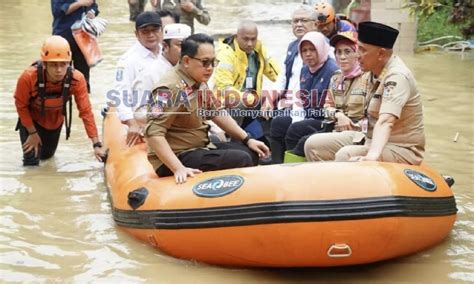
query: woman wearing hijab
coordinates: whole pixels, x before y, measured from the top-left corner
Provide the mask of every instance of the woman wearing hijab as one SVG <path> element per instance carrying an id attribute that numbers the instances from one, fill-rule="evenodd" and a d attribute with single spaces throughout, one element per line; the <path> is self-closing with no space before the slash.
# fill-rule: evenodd
<path id="1" fill-rule="evenodd" d="M 332 37 L 330 42 L 335 48 L 335 55 L 337 63 L 342 72 L 336 74 L 331 78 L 330 91 L 326 97 L 325 110 L 327 118 L 335 122 L 334 131 L 358 131 L 360 135 L 355 135 L 356 139 L 353 142 L 357 144 L 363 143 L 365 137 L 364 133 L 359 131 L 364 130 L 364 112 L 366 95 L 372 85 L 370 82 L 370 72 L 363 73 L 359 65 L 357 51 L 357 33 L 353 32 L 342 32 Z M 298 155 L 305 155 L 308 160 L 312 160 L 311 156 L 321 139 L 326 139 L 325 135 L 316 133 L 301 141 L 293 152 Z"/>
<path id="2" fill-rule="evenodd" d="M 326 99 L 325 106 L 328 118 L 335 121 L 335 130 L 339 131 L 359 129 L 360 125 L 356 124 L 364 117 L 364 105 L 369 73 L 363 73 L 358 62 L 357 49 L 357 34 L 353 32 L 344 32 L 336 35 L 331 39 L 331 43 L 335 48 L 336 61 L 341 70 L 341 72 L 334 75 L 331 79 L 330 92 Z"/>
<path id="3" fill-rule="evenodd" d="M 272 163 L 282 163 L 285 150 L 294 148 L 302 136 L 313 133 L 322 128 L 322 122 L 324 118 L 323 106 L 330 79 L 336 70 L 338 70 L 335 60 L 329 57 L 330 47 L 324 35 L 319 32 L 309 32 L 304 35 L 299 44 L 299 53 L 302 58 L 304 65 L 301 70 L 300 81 L 300 92 L 293 94 L 293 98 L 298 100 L 291 105 L 285 106 L 281 116 L 276 117 L 272 120 L 271 129 L 271 139 Z M 298 121 L 296 113 L 302 113 L 304 118 Z"/>

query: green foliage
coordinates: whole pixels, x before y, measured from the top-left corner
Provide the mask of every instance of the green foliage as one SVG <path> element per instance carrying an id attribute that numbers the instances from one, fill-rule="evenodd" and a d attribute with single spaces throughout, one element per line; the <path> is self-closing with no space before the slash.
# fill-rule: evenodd
<path id="1" fill-rule="evenodd" d="M 418 16 L 418 23 L 417 38 L 418 42 L 422 42 L 430 40 L 436 38 L 449 35 L 458 36 L 462 36 L 459 26 L 454 24 L 449 23 L 450 9 L 445 7 L 443 7 L 429 16 L 426 17 Z M 443 44 L 443 42 L 438 42 L 438 44 Z"/>
<path id="2" fill-rule="evenodd" d="M 436 0 L 406 0 L 406 5 L 405 3 L 404 8 L 408 8 L 410 13 L 410 15 L 414 15 L 421 18 L 426 18 L 433 14 L 434 13 L 436 8 L 443 6 L 443 4 Z"/>
<path id="3" fill-rule="evenodd" d="M 473 8 L 471 0 L 406 0 L 404 7 L 408 9 L 410 14 L 415 16 L 418 20 L 418 41 L 422 42 L 428 40 L 439 37 L 448 35 L 459 36 L 463 36 L 467 38 L 471 37 L 474 32 L 474 21 Z"/>

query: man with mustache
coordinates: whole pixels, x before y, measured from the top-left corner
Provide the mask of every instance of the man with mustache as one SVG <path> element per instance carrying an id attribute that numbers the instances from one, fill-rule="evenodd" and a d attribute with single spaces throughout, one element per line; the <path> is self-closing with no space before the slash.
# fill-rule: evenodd
<path id="1" fill-rule="evenodd" d="M 136 115 L 140 107 L 144 107 L 148 101 L 148 98 L 151 93 L 154 82 L 159 81 L 159 74 L 156 70 L 161 64 L 160 56 L 162 48 L 162 40 L 163 36 L 161 19 L 158 13 L 150 11 L 141 13 L 136 19 L 135 26 L 135 33 L 137 40 L 134 45 L 121 56 L 117 65 L 113 93 L 107 94 L 108 104 L 117 108 L 118 114 L 121 121 L 128 126 L 127 131 L 127 145 L 131 146 L 141 139 L 142 128 Z"/>
<path id="2" fill-rule="evenodd" d="M 249 137 L 225 111 L 220 109 L 220 103 L 208 88 L 206 83 L 210 78 L 217 63 L 214 48 L 213 39 L 205 34 L 194 34 L 183 41 L 181 48 L 181 56 L 180 63 L 164 76 L 154 91 L 148 107 L 148 119 L 144 132 L 149 148 L 148 158 L 159 177 L 174 175 L 177 184 L 186 182 L 188 176 L 192 177 L 202 171 L 207 171 L 252 166 L 258 164 L 258 159 L 269 156 L 269 149 L 261 142 Z M 209 140 L 207 119 L 211 119 L 219 127 L 238 142 L 229 142 L 212 144 Z M 210 111 L 217 111 L 215 115 L 205 116 L 198 113 L 203 109 Z"/>
<path id="3" fill-rule="evenodd" d="M 362 71 L 371 71 L 364 107 L 364 118 L 358 122 L 362 132 L 366 133 L 367 138 L 363 145 L 352 145 L 357 132 L 353 131 L 345 131 L 338 133 L 323 133 L 312 136 L 305 142 L 305 155 L 308 160 L 313 161 L 333 160 L 340 161 L 377 161 L 402 163 L 418 165 L 422 162 L 425 148 L 425 140 L 421 97 L 416 86 L 416 81 L 412 73 L 400 58 L 394 55 L 392 49 L 397 38 L 399 31 L 383 24 L 374 22 L 361 22 L 359 26 L 359 60 Z"/>
<path id="4" fill-rule="evenodd" d="M 280 68 L 274 58 L 270 57 L 262 43 L 258 38 L 258 28 L 255 22 L 247 20 L 243 20 L 239 25 L 236 34 L 226 38 L 220 43 L 217 57 L 219 61 L 213 80 L 215 90 L 221 93 L 227 102 L 232 101 L 237 103 L 224 107 L 242 110 L 258 111 L 263 108 L 264 102 L 264 98 L 262 98 L 263 76 L 275 82 L 280 72 Z M 264 119 L 264 116 L 257 116 L 257 118 L 243 114 L 237 113 L 234 117 L 241 127 L 245 129 L 254 137 L 269 144 L 264 134 L 268 133 L 270 128 L 269 120 Z"/>

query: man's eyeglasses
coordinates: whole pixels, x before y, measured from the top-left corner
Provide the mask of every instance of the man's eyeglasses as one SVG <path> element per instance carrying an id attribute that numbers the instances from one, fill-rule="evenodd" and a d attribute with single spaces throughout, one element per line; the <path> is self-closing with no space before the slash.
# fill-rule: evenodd
<path id="1" fill-rule="evenodd" d="M 297 24 L 299 23 L 306 24 L 314 20 L 307 18 L 296 18 L 291 20 L 292 24 Z"/>
<path id="2" fill-rule="evenodd" d="M 202 59 L 189 56 L 191 58 L 200 61 L 203 67 L 206 68 L 207 68 L 212 65 L 212 67 L 216 67 L 220 61 L 215 58 L 209 59 Z"/>

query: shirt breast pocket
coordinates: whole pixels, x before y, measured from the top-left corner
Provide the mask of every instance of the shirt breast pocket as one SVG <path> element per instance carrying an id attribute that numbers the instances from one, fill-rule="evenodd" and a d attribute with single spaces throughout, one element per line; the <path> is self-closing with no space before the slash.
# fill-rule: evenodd
<path id="1" fill-rule="evenodd" d="M 364 114 L 365 98 L 365 93 L 358 93 L 356 94 L 350 94 L 347 105 L 347 114 L 350 118 L 359 120 L 359 119 L 363 118 Z"/>
<path id="2" fill-rule="evenodd" d="M 375 94 L 371 100 L 368 108 L 368 114 L 373 117 L 378 118 L 382 100 L 382 95 L 378 94 Z"/>
<path id="3" fill-rule="evenodd" d="M 143 88 L 144 82 L 144 81 L 148 79 L 147 69 L 143 66 L 140 63 L 140 66 L 137 66 L 134 70 L 134 75 L 135 75 L 133 79 L 132 86 L 133 89 L 138 89 Z"/>
<path id="4" fill-rule="evenodd" d="M 186 129 L 190 129 L 195 128 L 199 126 L 199 117 L 197 117 L 197 115 L 196 111 L 190 111 L 189 107 L 184 106 L 180 106 L 180 107 L 174 109 L 176 113 L 176 117 L 174 121 L 174 126 L 178 128 Z"/>
<path id="5" fill-rule="evenodd" d="M 335 92 L 334 93 L 335 107 L 338 108 L 343 108 L 344 100 L 344 96 L 343 92 L 337 91 Z"/>

